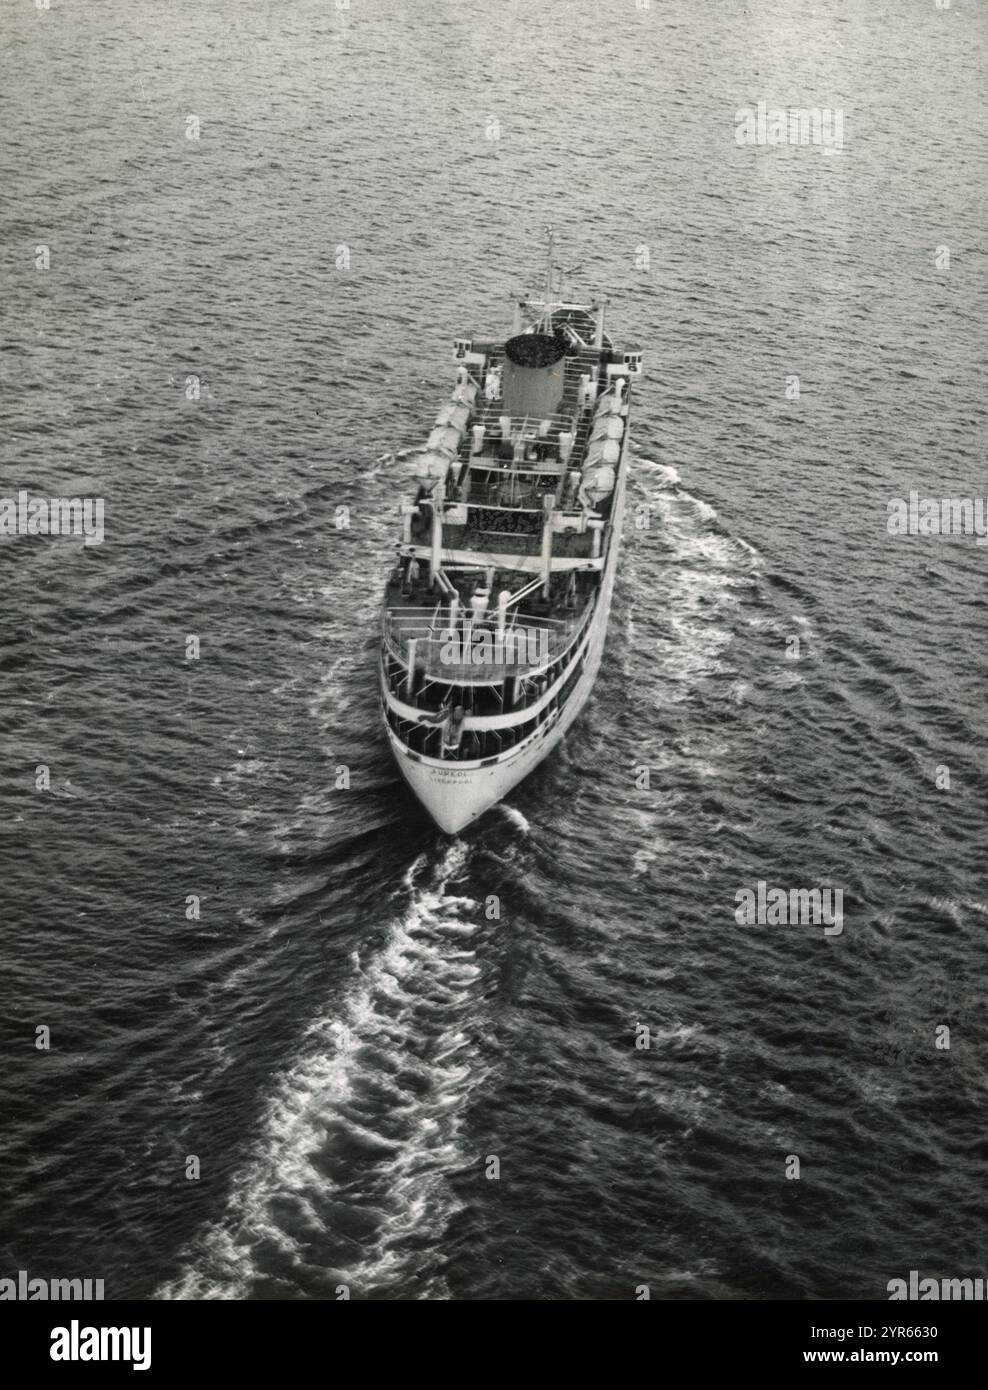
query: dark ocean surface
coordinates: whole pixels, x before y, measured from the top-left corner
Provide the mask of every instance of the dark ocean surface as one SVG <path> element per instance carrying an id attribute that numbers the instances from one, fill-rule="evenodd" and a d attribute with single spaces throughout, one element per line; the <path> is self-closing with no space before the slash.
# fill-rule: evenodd
<path id="1" fill-rule="evenodd" d="M 48 12 L 6 0 L 0 11 L 0 492 L 105 497 L 105 543 L 42 537 L 0 538 L 0 758 L 3 865 L 0 1273 L 104 1278 L 107 1297 L 335 1298 L 573 1299 L 684 1298 L 882 1298 L 892 1277 L 988 1275 L 986 1095 L 988 551 L 966 538 L 889 537 L 886 504 L 897 496 L 985 496 L 988 344 L 988 5 L 983 1 L 768 0 L 448 2 L 52 0 Z M 422 441 L 453 380 L 452 338 L 506 332 L 511 291 L 536 283 L 550 220 L 577 287 L 609 293 L 612 335 L 646 352 L 632 423 L 637 452 L 606 658 L 592 699 L 564 745 L 500 807 L 457 840 L 436 833 L 399 780 L 378 722 L 375 624 L 408 470 L 394 455 Z M 735 892 L 755 883 L 844 890 L 844 930 L 736 924 Z M 735 110 L 758 103 L 845 111 L 844 148 L 737 146 Z"/>

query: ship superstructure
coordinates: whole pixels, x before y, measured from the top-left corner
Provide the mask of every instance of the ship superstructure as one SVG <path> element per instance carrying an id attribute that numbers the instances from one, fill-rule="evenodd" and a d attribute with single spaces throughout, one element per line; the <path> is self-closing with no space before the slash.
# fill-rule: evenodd
<path id="1" fill-rule="evenodd" d="M 400 770 L 438 825 L 453 834 L 495 804 L 546 757 L 580 712 L 600 667 L 619 549 L 629 454 L 629 415 L 632 380 L 642 374 L 641 352 L 616 350 L 605 330 L 604 302 L 570 303 L 556 297 L 551 233 L 544 298 L 515 298 L 513 331 L 509 339 L 459 338 L 455 341 L 456 381 L 451 398 L 441 407 L 426 445 L 413 458 L 415 493 L 403 502 L 403 533 L 385 594 L 381 654 L 381 695 L 387 733 Z"/>

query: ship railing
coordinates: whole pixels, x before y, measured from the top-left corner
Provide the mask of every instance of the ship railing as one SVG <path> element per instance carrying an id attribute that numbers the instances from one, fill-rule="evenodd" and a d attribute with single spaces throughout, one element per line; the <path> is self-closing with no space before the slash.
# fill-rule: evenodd
<path id="1" fill-rule="evenodd" d="M 451 508 L 460 505 L 468 508 L 510 512 L 529 511 L 542 513 L 544 509 L 543 498 L 545 491 L 538 488 L 518 485 L 517 480 L 507 477 L 492 484 L 482 484 L 472 480 L 467 495 L 458 503 L 450 503 Z"/>
<path id="2" fill-rule="evenodd" d="M 385 610 L 383 632 L 386 648 L 406 669 L 411 661 L 428 675 L 450 680 L 501 681 L 512 675 L 522 675 L 558 661 L 582 634 L 594 605 L 588 602 L 578 615 L 562 619 L 523 613 L 511 608 L 499 645 L 496 614 L 475 622 L 461 609 L 455 630 L 450 628 L 448 609 L 442 606 L 430 609 L 405 607 Z M 490 652 L 496 660 L 484 661 L 480 658 Z"/>
<path id="3" fill-rule="evenodd" d="M 485 446 L 490 442 L 501 444 L 513 443 L 517 439 L 523 439 L 525 443 L 556 442 L 560 432 L 572 429 L 574 424 L 574 414 L 565 412 L 555 412 L 543 417 L 527 416 L 512 416 L 508 439 L 503 438 L 500 432 L 500 419 L 506 415 L 503 399 L 484 403 L 483 407 L 477 410 L 471 424 L 485 426 Z M 469 452 L 472 446 L 472 435 L 466 431 L 459 447 L 462 452 Z M 540 433 L 546 419 L 549 423 L 544 433 Z"/>

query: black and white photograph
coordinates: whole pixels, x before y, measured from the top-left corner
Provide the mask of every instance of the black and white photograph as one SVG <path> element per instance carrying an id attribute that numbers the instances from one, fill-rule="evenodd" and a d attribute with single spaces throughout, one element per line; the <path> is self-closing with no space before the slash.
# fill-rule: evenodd
<path id="1" fill-rule="evenodd" d="M 195 1369 L 191 1338 L 221 1326 L 217 1302 L 247 1305 L 245 1336 L 293 1313 L 260 1305 L 365 1302 L 652 1302 L 652 1324 L 728 1358 L 738 1317 L 760 1317 L 768 1365 L 949 1363 L 988 1291 L 988 879 L 988 404 L 988 0 L 0 0 L 0 807 L 4 852 L 0 1097 L 0 1296 L 34 1368 L 94 1361 L 103 1370 Z M 314 1347 L 354 1325 L 321 1312 Z"/>

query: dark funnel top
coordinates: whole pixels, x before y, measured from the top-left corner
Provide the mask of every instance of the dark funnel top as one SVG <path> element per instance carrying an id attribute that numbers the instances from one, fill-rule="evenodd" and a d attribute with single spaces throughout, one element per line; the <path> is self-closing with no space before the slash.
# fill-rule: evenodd
<path id="1" fill-rule="evenodd" d="M 543 368 L 552 366 L 564 356 L 566 349 L 565 339 L 561 342 L 557 337 L 539 333 L 520 334 L 507 341 L 505 348 L 506 355 L 511 362 L 524 368 Z"/>

